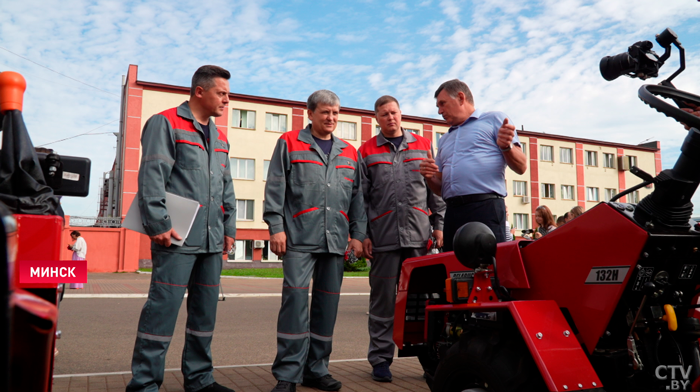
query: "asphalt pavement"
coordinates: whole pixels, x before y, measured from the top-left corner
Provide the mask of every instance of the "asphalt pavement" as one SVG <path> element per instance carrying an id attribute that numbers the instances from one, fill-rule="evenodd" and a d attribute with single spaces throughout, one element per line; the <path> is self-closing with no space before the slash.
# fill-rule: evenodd
<path id="1" fill-rule="evenodd" d="M 130 376 L 130 363 L 139 315 L 148 291 L 150 274 L 121 273 L 117 274 L 89 274 L 88 282 L 82 290 L 68 290 L 61 304 L 58 329 L 62 331 L 62 338 L 57 341 L 58 355 L 55 362 L 54 391 L 123 391 Z M 222 278 L 222 289 L 225 299 L 219 302 L 216 327 L 212 347 L 216 380 L 238 391 L 270 391 L 275 381 L 269 370 L 276 353 L 276 322 L 281 299 L 282 279 L 248 278 Z M 392 367 L 395 377 L 394 383 L 376 383 L 370 378 L 371 367 L 365 358 L 369 341 L 367 330 L 369 287 L 367 278 L 346 278 L 343 283 L 330 366 L 330 372 L 344 383 L 342 391 L 427 391 L 417 359 L 397 359 Z M 177 327 L 166 359 L 166 381 L 161 389 L 167 391 L 182 391 L 182 376 L 179 370 L 183 345 L 186 316 L 186 299 L 178 315 Z M 298 391 L 312 391 L 299 386 Z"/>

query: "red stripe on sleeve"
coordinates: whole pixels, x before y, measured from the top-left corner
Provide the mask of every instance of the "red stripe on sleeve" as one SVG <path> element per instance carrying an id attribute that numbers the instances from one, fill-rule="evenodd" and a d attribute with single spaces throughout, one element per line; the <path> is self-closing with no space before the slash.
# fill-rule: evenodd
<path id="1" fill-rule="evenodd" d="M 341 210 L 340 213 L 345 217 L 348 222 L 349 222 L 349 218 L 345 212 Z"/>

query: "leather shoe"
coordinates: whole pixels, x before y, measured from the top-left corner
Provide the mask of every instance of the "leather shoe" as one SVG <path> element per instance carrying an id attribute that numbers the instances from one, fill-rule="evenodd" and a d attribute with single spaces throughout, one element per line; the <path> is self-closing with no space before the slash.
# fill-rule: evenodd
<path id="1" fill-rule="evenodd" d="M 383 362 L 373 367 L 372 379 L 379 382 L 392 382 L 392 374 L 389 368 L 390 364 L 386 362 Z"/>
<path id="2" fill-rule="evenodd" d="M 322 377 L 313 379 L 309 378 L 305 378 L 302 383 L 302 386 L 316 388 L 323 391 L 337 391 L 341 389 L 342 385 L 340 381 L 336 380 L 329 374 Z"/>
<path id="3" fill-rule="evenodd" d="M 205 392 L 236 392 L 232 389 L 228 388 L 221 385 L 216 382 L 213 383 L 208 386 L 203 388 L 198 391 Z"/>
<path id="4" fill-rule="evenodd" d="M 273 388 L 271 392 L 296 392 L 296 384 L 294 383 L 289 382 L 285 381 L 278 381 L 277 385 Z"/>

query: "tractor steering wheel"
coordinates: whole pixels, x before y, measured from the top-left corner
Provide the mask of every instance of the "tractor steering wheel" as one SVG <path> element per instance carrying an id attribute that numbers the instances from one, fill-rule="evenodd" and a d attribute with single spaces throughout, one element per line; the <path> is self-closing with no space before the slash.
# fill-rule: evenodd
<path id="1" fill-rule="evenodd" d="M 653 108 L 669 117 L 673 118 L 679 122 L 683 123 L 690 127 L 700 130 L 700 118 L 684 111 L 660 99 L 657 96 L 688 102 L 696 105 L 700 105 L 700 96 L 696 95 L 670 87 L 658 85 L 642 85 L 638 91 L 639 98 Z"/>

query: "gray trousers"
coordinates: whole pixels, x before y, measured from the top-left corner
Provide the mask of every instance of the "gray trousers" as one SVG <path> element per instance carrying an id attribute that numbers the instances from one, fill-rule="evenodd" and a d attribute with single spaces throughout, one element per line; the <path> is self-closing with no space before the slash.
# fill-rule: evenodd
<path id="1" fill-rule="evenodd" d="M 369 282 L 371 287 L 368 326 L 370 338 L 368 353 L 368 359 L 371 365 L 375 366 L 383 362 L 392 363 L 395 350 L 393 339 L 394 316 L 397 286 L 403 261 L 409 258 L 427 255 L 427 248 L 404 248 L 395 251 L 379 252 L 374 252 L 369 277 Z"/>
<path id="2" fill-rule="evenodd" d="M 127 387 L 127 392 L 157 391 L 163 382 L 164 376 L 165 358 L 175 327 L 178 313 L 186 290 L 188 291 L 186 333 L 181 367 L 184 378 L 183 382 L 185 391 L 190 392 L 199 390 L 213 383 L 213 368 L 210 348 L 214 330 L 222 264 L 222 253 L 194 254 L 186 254 L 152 251 L 153 269 L 148 298 L 141 312 L 132 361 L 132 378 Z"/>
<path id="3" fill-rule="evenodd" d="M 299 383 L 305 378 L 319 378 L 328 374 L 328 363 L 332 348 L 332 337 L 336 319 L 343 274 L 343 255 L 320 253 L 307 253 L 287 251 L 283 260 L 284 279 L 282 293 L 282 301 L 277 324 L 277 355 L 272 366 L 272 372 L 277 380 Z M 310 318 L 308 300 L 309 284 L 313 275 L 313 285 Z"/>

